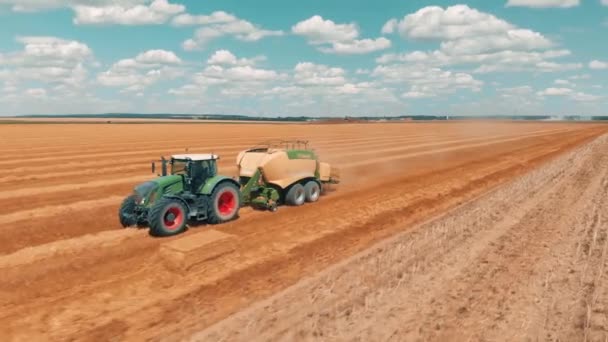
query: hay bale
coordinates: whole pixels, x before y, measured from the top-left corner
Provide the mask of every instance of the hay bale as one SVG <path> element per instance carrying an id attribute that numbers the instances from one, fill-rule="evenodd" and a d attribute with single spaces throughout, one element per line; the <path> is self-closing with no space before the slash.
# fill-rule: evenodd
<path id="1" fill-rule="evenodd" d="M 165 266 L 171 271 L 181 273 L 201 268 L 210 267 L 214 260 L 219 259 L 235 251 L 235 236 L 215 230 L 204 230 L 206 231 L 190 235 L 162 244 L 159 251 L 161 257 Z"/>

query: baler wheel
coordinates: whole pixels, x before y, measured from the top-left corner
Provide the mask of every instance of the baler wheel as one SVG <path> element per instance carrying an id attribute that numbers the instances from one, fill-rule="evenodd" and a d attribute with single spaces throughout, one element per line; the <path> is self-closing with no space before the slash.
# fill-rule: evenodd
<path id="1" fill-rule="evenodd" d="M 315 181 L 308 181 L 305 185 L 305 193 L 306 201 L 309 202 L 316 202 L 319 198 L 321 191 L 319 184 Z"/>
<path id="2" fill-rule="evenodd" d="M 290 187 L 286 195 L 285 200 L 286 203 L 291 206 L 299 206 L 303 204 L 304 204 L 306 198 L 305 187 L 298 183 Z"/>
<path id="3" fill-rule="evenodd" d="M 180 200 L 172 198 L 162 198 L 154 204 L 150 211 L 148 220 L 149 222 L 151 235 L 158 236 L 170 236 L 180 234 L 185 230 L 188 216 L 188 210 L 185 204 Z"/>

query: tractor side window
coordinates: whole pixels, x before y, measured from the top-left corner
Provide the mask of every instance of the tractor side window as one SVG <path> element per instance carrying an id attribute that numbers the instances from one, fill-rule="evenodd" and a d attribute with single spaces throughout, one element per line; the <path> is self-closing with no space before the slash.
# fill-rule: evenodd
<path id="1" fill-rule="evenodd" d="M 207 161 L 199 161 L 191 164 L 191 168 L 190 173 L 192 180 L 193 189 L 199 189 L 205 182 L 205 181 L 209 176 L 209 172 L 208 165 Z"/>
<path id="2" fill-rule="evenodd" d="M 204 161 L 202 162 L 196 162 L 192 164 L 192 178 L 197 179 L 201 179 L 205 177 L 206 171 L 206 165 Z"/>
<path id="3" fill-rule="evenodd" d="M 186 170 L 186 161 L 174 160 L 172 162 L 172 174 L 185 174 Z"/>
<path id="4" fill-rule="evenodd" d="M 211 161 L 207 160 L 208 161 L 203 161 L 204 174 L 206 178 L 209 177 L 210 177 L 214 174 L 213 169 L 213 164 Z"/>

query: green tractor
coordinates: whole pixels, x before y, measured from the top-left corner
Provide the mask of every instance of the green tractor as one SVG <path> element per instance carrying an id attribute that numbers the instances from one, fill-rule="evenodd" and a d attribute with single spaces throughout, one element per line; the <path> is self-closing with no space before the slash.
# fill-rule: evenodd
<path id="1" fill-rule="evenodd" d="M 149 226 L 151 234 L 157 236 L 169 236 L 178 234 L 184 231 L 189 221 L 205 221 L 212 224 L 223 223 L 237 218 L 241 203 L 240 186 L 238 182 L 231 178 L 217 174 L 217 164 L 218 156 L 211 154 L 184 154 L 171 156 L 170 160 L 161 157 L 161 173 L 159 177 L 136 186 L 133 193 L 124 200 L 119 211 L 119 220 L 123 227 L 138 226 Z M 156 173 L 156 165 L 152 162 L 152 172 Z"/>

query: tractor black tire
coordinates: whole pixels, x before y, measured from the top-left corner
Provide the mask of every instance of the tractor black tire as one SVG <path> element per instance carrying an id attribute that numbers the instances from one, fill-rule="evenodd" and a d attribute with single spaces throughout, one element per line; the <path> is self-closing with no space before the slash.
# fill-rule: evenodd
<path id="1" fill-rule="evenodd" d="M 130 195 L 124 199 L 120 207 L 118 215 L 119 216 L 119 220 L 121 224 L 124 228 L 136 226 L 138 224 L 137 219 L 134 214 L 136 206 L 136 201 L 134 195 Z"/>
<path id="2" fill-rule="evenodd" d="M 321 188 L 318 182 L 314 181 L 311 180 L 306 183 L 304 187 L 305 189 L 305 198 L 306 202 L 315 202 L 319 199 L 321 191 Z"/>
<path id="3" fill-rule="evenodd" d="M 305 189 L 303 185 L 299 183 L 296 183 L 290 187 L 285 197 L 285 201 L 287 205 L 294 206 L 299 206 L 303 204 L 304 204 L 306 197 L 305 193 Z"/>
<path id="4" fill-rule="evenodd" d="M 165 237 L 179 234 L 185 231 L 188 218 L 188 207 L 183 202 L 178 199 L 172 198 L 160 198 L 150 210 L 148 216 L 148 220 L 150 228 L 150 234 L 154 236 Z"/>
<path id="5" fill-rule="evenodd" d="M 207 217 L 207 222 L 211 224 L 217 224 L 233 220 L 237 218 L 241 204 L 241 199 L 239 189 L 236 185 L 230 182 L 223 182 L 218 184 L 209 198 Z"/>

